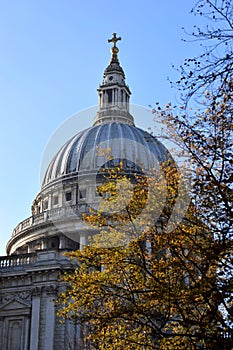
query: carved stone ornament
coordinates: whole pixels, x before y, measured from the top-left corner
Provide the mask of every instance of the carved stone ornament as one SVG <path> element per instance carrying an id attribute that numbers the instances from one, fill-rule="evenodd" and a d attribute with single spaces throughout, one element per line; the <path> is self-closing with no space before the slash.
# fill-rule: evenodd
<path id="1" fill-rule="evenodd" d="M 1 295 L 0 296 L 0 304 L 4 304 L 12 300 L 13 298 L 14 300 L 14 296 L 13 294 L 9 294 L 5 295 L 3 294 Z"/>
<path id="2" fill-rule="evenodd" d="M 40 296 L 41 294 L 41 287 L 34 287 L 32 290 L 32 295 L 35 296 Z"/>
<path id="3" fill-rule="evenodd" d="M 16 295 L 18 299 L 20 299 L 24 301 L 29 301 L 27 300 L 31 299 L 31 292 L 29 291 L 25 291 L 17 293 L 17 295 Z"/>
<path id="4" fill-rule="evenodd" d="M 57 290 L 56 286 L 52 285 L 48 285 L 50 286 L 46 286 L 45 289 L 47 295 L 55 295 L 57 294 Z"/>

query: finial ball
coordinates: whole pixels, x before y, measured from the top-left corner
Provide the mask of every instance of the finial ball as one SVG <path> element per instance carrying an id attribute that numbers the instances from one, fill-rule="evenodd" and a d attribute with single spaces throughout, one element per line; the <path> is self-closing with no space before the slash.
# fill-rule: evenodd
<path id="1" fill-rule="evenodd" d="M 119 51 L 118 47 L 114 47 L 114 45 L 111 49 L 112 54 L 117 54 Z"/>

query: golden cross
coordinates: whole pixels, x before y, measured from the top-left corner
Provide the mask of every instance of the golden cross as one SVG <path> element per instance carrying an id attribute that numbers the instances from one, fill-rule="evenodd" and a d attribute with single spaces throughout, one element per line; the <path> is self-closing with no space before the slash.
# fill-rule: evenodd
<path id="1" fill-rule="evenodd" d="M 117 33 L 113 33 L 112 36 L 113 34 L 113 38 L 112 39 L 108 39 L 109 44 L 111 42 L 115 43 L 114 44 L 114 47 L 116 47 L 116 45 L 117 41 L 121 40 L 121 37 L 118 37 L 117 39 Z"/>

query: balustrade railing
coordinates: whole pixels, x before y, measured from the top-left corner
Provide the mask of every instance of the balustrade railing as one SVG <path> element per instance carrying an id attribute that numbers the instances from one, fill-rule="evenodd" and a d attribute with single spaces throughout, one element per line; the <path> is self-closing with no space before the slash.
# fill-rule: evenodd
<path id="1" fill-rule="evenodd" d="M 69 217 L 80 216 L 87 211 L 88 207 L 89 206 L 85 203 L 78 203 L 80 204 L 65 207 L 55 208 L 48 210 L 38 214 L 36 214 L 26 219 L 17 225 L 13 232 L 13 236 L 15 236 L 19 234 L 23 231 L 27 229 L 36 225 L 55 220 Z"/>
<path id="2" fill-rule="evenodd" d="M 45 212 L 44 212 L 37 214 L 32 217 L 32 224 L 34 225 L 42 223 L 45 221 Z"/>
<path id="3" fill-rule="evenodd" d="M 36 262 L 37 258 L 37 255 L 33 253 L 29 253 L 31 254 L 25 254 L 8 256 L 0 257 L 0 270 L 5 269 L 21 267 L 23 268 L 23 267 L 28 265 L 32 265 Z"/>

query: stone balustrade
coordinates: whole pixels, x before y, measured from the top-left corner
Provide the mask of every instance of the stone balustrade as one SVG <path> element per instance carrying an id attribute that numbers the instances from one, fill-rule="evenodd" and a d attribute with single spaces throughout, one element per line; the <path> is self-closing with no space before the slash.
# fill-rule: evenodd
<path id="1" fill-rule="evenodd" d="M 31 253 L 29 254 L 24 254 L 18 255 L 6 256 L 0 257 L 0 269 L 13 269 L 22 267 L 22 268 L 26 265 L 32 265 L 36 263 L 37 259 L 37 255 L 35 253 Z"/>
<path id="2" fill-rule="evenodd" d="M 32 216 L 26 219 L 19 223 L 13 231 L 12 237 L 13 237 L 19 234 L 23 231 L 36 225 L 44 223 L 58 219 L 66 218 L 70 217 L 79 216 L 86 212 L 87 208 L 87 204 L 83 203 L 83 204 L 74 205 L 66 207 L 54 208 Z"/>
<path id="3" fill-rule="evenodd" d="M 74 262 L 70 261 L 64 254 L 64 253 L 72 249 L 60 249 L 59 251 L 53 250 L 42 250 L 35 253 L 31 253 L 15 255 L 0 256 L 0 276 L 10 272 L 14 273 L 25 271 L 37 267 L 37 269 L 46 269 L 51 267 L 51 265 L 53 269 L 57 263 L 60 268 L 61 266 L 70 268 L 74 266 Z"/>

